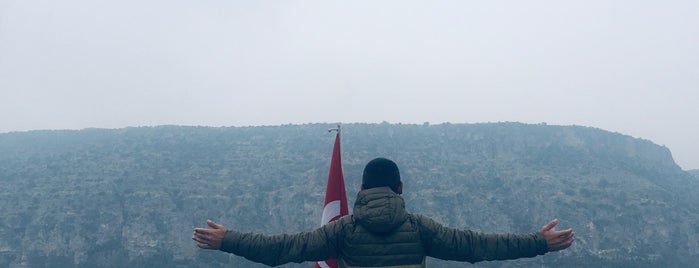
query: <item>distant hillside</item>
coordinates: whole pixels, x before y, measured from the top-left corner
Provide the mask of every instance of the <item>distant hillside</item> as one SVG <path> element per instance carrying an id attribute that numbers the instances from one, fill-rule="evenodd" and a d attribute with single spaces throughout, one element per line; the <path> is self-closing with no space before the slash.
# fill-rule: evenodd
<path id="1" fill-rule="evenodd" d="M 308 231 L 319 225 L 334 135 L 326 131 L 334 125 L 310 124 L 276 126 L 219 128 L 167 126 L 117 129 L 89 129 L 78 131 L 38 131 L 0 134 L 0 248 L 0 267 L 264 267 L 228 254 L 197 249 L 191 240 L 192 228 L 211 218 L 237 230 L 271 233 Z M 589 127 L 496 123 L 482 124 L 403 125 L 399 124 L 348 124 L 342 126 L 342 158 L 350 207 L 359 187 L 361 170 L 366 162 L 381 155 L 397 161 L 406 187 L 404 194 L 409 211 L 430 216 L 448 226 L 491 232 L 531 232 L 551 219 L 559 218 L 561 227 L 574 227 L 577 241 L 570 249 L 536 258 L 502 262 L 478 263 L 473 267 L 688 267 L 699 263 L 699 180 L 676 165 L 668 149 L 645 140 Z M 461 267 L 465 264 L 428 259 L 430 267 Z M 281 267 L 310 267 L 308 263 Z"/>

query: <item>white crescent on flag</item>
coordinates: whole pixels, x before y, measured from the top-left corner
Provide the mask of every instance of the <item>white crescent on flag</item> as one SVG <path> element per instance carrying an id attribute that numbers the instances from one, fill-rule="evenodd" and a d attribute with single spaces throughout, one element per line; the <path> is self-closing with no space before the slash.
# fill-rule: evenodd
<path id="1" fill-rule="evenodd" d="M 318 266 L 322 268 L 332 268 L 324 261 L 319 261 L 321 262 L 317 262 Z"/>
<path id="2" fill-rule="evenodd" d="M 339 216 L 341 216 L 341 201 L 339 200 L 335 200 L 325 205 L 322 216 L 321 225 L 321 226 L 326 224 L 333 220 L 335 218 Z"/>

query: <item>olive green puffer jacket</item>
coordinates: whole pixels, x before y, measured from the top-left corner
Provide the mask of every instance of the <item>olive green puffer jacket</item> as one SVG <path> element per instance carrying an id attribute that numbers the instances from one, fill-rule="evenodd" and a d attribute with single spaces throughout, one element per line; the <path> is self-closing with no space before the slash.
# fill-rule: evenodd
<path id="1" fill-rule="evenodd" d="M 313 231 L 294 234 L 268 235 L 236 232 L 229 229 L 225 236 L 220 250 L 242 256 L 253 261 L 273 266 L 291 262 L 318 261 L 333 258 L 339 259 L 340 267 L 424 267 L 426 256 L 447 260 L 464 261 L 472 263 L 487 260 L 502 260 L 536 256 L 547 253 L 547 244 L 540 233 L 519 234 L 485 234 L 472 231 L 447 228 L 427 217 L 406 212 L 403 198 L 386 187 L 363 190 L 359 192 L 353 210 L 353 215 L 344 216 Z"/>

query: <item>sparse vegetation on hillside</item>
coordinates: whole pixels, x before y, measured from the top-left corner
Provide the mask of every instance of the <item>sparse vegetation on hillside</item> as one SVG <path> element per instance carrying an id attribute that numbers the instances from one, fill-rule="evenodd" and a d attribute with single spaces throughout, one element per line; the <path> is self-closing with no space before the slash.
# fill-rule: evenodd
<path id="1" fill-rule="evenodd" d="M 230 265 L 237 267 L 264 267 L 224 253 L 200 250 L 190 241 L 192 229 L 210 218 L 237 230 L 270 233 L 307 231 L 319 225 L 334 135 L 327 134 L 328 124 L 217 128 L 167 126 L 118 129 L 90 129 L 78 131 L 38 131 L 0 134 L 0 239 L 0 267 L 206 267 Z M 368 160 L 380 156 L 394 159 L 401 169 L 408 210 L 430 216 L 449 226 L 491 232 L 532 232 L 552 218 L 560 218 L 562 227 L 574 227 L 577 241 L 569 250 L 531 259 L 479 264 L 475 267 L 685 267 L 699 262 L 699 216 L 696 178 L 680 169 L 673 161 L 668 149 L 644 140 L 592 128 L 573 126 L 530 125 L 515 123 L 421 125 L 351 124 L 343 125 L 342 154 L 348 198 L 351 206 L 360 182 L 361 169 Z M 442 267 L 460 267 L 464 264 L 429 259 L 430 264 Z M 310 264 L 292 264 L 281 267 L 306 267 Z"/>

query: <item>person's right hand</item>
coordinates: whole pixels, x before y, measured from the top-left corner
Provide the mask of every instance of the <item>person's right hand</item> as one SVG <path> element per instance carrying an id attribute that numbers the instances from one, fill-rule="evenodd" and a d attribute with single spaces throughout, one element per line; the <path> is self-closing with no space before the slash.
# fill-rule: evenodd
<path id="1" fill-rule="evenodd" d="M 203 249 L 213 249 L 215 250 L 220 249 L 222 242 L 223 238 L 228 230 L 225 227 L 210 220 L 206 220 L 207 225 L 211 227 L 211 229 L 207 228 L 195 228 L 194 233 L 192 239 L 197 242 L 197 246 Z"/>
<path id="2" fill-rule="evenodd" d="M 548 251 L 556 251 L 565 249 L 569 247 L 573 243 L 574 239 L 574 233 L 571 227 L 567 229 L 559 231 L 555 231 L 551 230 L 558 224 L 558 219 L 555 219 L 543 226 L 540 232 L 544 237 L 547 243 Z"/>

